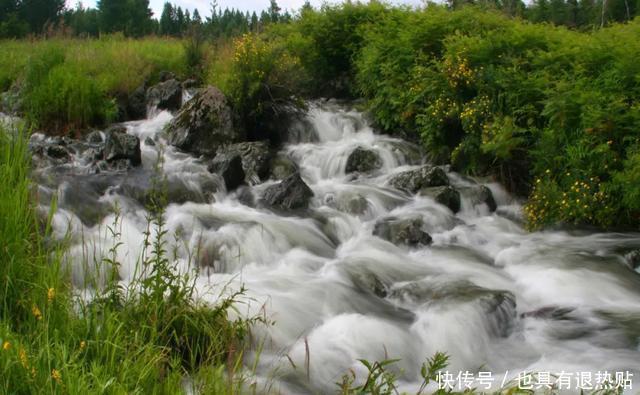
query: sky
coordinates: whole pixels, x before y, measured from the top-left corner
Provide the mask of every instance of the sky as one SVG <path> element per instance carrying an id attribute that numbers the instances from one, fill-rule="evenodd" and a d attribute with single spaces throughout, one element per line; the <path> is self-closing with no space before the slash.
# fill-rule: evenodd
<path id="1" fill-rule="evenodd" d="M 218 0 L 218 4 L 220 8 L 235 8 L 244 11 L 260 11 L 268 8 L 269 4 L 269 0 Z M 191 12 L 197 8 L 202 18 L 210 15 L 210 0 L 170 0 L 168 1 L 190 11 Z M 284 10 L 298 10 L 304 4 L 305 0 L 277 0 L 278 5 Z M 150 6 L 154 13 L 154 18 L 159 18 L 164 4 L 166 0 L 150 0 Z M 422 5 L 422 0 L 395 0 L 393 3 L 415 5 Z M 95 7 L 97 0 L 81 0 L 84 7 Z M 324 1 L 321 0 L 309 0 L 314 7 L 320 6 Z M 67 0 L 68 7 L 75 7 L 77 0 Z M 339 1 L 330 1 L 334 3 Z"/>

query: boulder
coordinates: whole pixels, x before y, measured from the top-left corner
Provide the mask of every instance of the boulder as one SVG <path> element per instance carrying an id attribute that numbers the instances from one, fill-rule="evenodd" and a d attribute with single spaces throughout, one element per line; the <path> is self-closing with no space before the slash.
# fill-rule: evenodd
<path id="1" fill-rule="evenodd" d="M 298 167 L 294 161 L 289 157 L 285 154 L 279 153 L 272 159 L 270 169 L 271 178 L 278 180 L 282 180 L 299 171 Z"/>
<path id="2" fill-rule="evenodd" d="M 242 157 L 236 153 L 223 153 L 216 155 L 207 168 L 210 172 L 219 174 L 224 180 L 227 191 L 232 191 L 244 183 L 245 178 L 245 174 L 243 167 Z"/>
<path id="3" fill-rule="evenodd" d="M 431 244 L 432 240 L 431 236 L 421 229 L 423 224 L 422 219 L 418 218 L 399 219 L 394 217 L 389 217 L 380 220 L 375 225 L 373 234 L 392 243 L 397 245 L 402 244 L 410 246 L 427 245 Z"/>
<path id="4" fill-rule="evenodd" d="M 285 210 L 302 209 L 308 208 L 309 202 L 313 196 L 313 192 L 301 178 L 299 173 L 295 173 L 279 183 L 268 187 L 264 192 L 263 197 L 264 202 L 271 207 Z"/>
<path id="5" fill-rule="evenodd" d="M 457 190 L 450 186 L 443 186 L 439 187 L 434 187 L 424 188 L 420 190 L 420 195 L 425 196 L 431 197 L 437 202 L 449 208 L 452 212 L 456 213 L 460 210 L 461 204 L 460 194 Z"/>
<path id="6" fill-rule="evenodd" d="M 471 204 L 475 206 L 482 204 L 486 204 L 491 212 L 496 211 L 497 205 L 495 201 L 492 193 L 490 189 L 484 185 L 477 185 L 477 186 L 462 188 L 461 189 L 462 194 L 467 197 L 471 200 Z"/>
<path id="7" fill-rule="evenodd" d="M 382 165 L 382 161 L 379 155 L 375 151 L 358 147 L 348 157 L 345 169 L 346 173 L 354 173 L 352 172 L 367 173 L 379 169 Z"/>
<path id="8" fill-rule="evenodd" d="M 198 155 L 213 156 L 222 145 L 243 141 L 244 137 L 243 133 L 234 128 L 232 117 L 232 112 L 225 97 L 219 89 L 209 86 L 198 93 L 185 105 L 165 129 L 168 135 L 170 144 L 181 150 Z"/>
<path id="9" fill-rule="evenodd" d="M 142 85 L 135 89 L 128 97 L 126 103 L 126 109 L 127 119 L 132 120 L 137 120 L 146 118 L 147 107 L 146 84 L 142 84 Z"/>
<path id="10" fill-rule="evenodd" d="M 106 162 L 111 163 L 122 160 L 125 160 L 129 162 L 131 166 L 137 166 L 141 164 L 141 157 L 140 142 L 138 138 L 132 135 L 126 134 L 126 128 L 119 126 L 108 129 L 105 133 L 105 144 L 103 152 L 103 157 Z"/>
<path id="11" fill-rule="evenodd" d="M 156 106 L 159 109 L 174 111 L 178 110 L 181 106 L 182 102 L 182 86 L 176 79 L 170 79 L 160 83 L 152 87 L 147 91 L 146 98 L 148 105 Z"/>
<path id="12" fill-rule="evenodd" d="M 91 132 L 86 135 L 85 140 L 87 143 L 94 144 L 100 144 L 104 142 L 102 134 L 100 131 L 95 130 Z"/>
<path id="13" fill-rule="evenodd" d="M 175 74 L 173 72 L 164 70 L 162 71 L 160 71 L 158 75 L 158 78 L 160 82 L 165 82 L 171 80 L 176 80 L 177 78 Z"/>
<path id="14" fill-rule="evenodd" d="M 245 142 L 228 145 L 218 149 L 218 154 L 223 153 L 235 155 L 239 155 L 242 160 L 242 166 L 245 176 L 245 180 L 248 185 L 255 185 L 268 178 L 272 156 L 272 153 L 267 142 L 260 141 L 254 142 Z"/>
<path id="15" fill-rule="evenodd" d="M 625 261 L 630 268 L 634 270 L 639 267 L 640 267 L 640 249 L 636 249 L 629 252 L 624 255 Z"/>
<path id="16" fill-rule="evenodd" d="M 449 180 L 445 173 L 441 168 L 429 166 L 427 165 L 415 170 L 405 171 L 394 176 L 389 182 L 394 188 L 405 190 L 411 193 L 415 193 L 423 188 L 449 185 Z"/>

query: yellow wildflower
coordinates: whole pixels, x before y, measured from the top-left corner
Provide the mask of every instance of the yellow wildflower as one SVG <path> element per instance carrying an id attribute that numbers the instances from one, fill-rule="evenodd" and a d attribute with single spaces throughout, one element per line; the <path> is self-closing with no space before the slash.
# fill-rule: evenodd
<path id="1" fill-rule="evenodd" d="M 39 308 L 35 305 L 33 305 L 32 309 L 32 313 L 37 320 L 41 320 L 42 318 L 42 314 Z"/>
<path id="2" fill-rule="evenodd" d="M 8 350 L 11 348 L 11 344 L 7 341 L 6 340 L 3 344 L 3 350 L 7 351 Z"/>
<path id="3" fill-rule="evenodd" d="M 80 350 L 82 350 L 86 347 L 86 343 L 84 340 L 80 342 Z"/>
<path id="4" fill-rule="evenodd" d="M 50 303 L 54 300 L 55 296 L 56 293 L 54 288 L 49 288 L 47 292 L 47 298 L 49 303 Z"/>
<path id="5" fill-rule="evenodd" d="M 53 368 L 51 372 L 51 376 L 53 380 L 60 384 L 61 382 L 61 376 L 60 372 L 57 369 Z"/>

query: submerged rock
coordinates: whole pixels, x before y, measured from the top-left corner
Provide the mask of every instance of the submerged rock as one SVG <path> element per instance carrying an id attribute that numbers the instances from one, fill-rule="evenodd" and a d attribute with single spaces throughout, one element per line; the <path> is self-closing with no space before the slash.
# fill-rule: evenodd
<path id="1" fill-rule="evenodd" d="M 423 188 L 449 185 L 449 180 L 445 173 L 441 168 L 429 166 L 428 165 L 419 169 L 406 171 L 396 175 L 389 182 L 394 188 L 405 190 L 411 193 L 415 193 Z"/>
<path id="2" fill-rule="evenodd" d="M 255 185 L 268 178 L 272 157 L 272 153 L 267 142 L 263 141 L 256 141 L 254 142 L 245 142 L 228 145 L 218 149 L 218 154 L 223 153 L 233 155 L 239 155 L 241 158 L 242 166 L 245 176 L 245 182 L 250 185 Z"/>
<path id="3" fill-rule="evenodd" d="M 432 237 L 421 229 L 423 224 L 422 219 L 416 218 L 401 219 L 393 217 L 390 217 L 379 220 L 375 225 L 373 234 L 396 245 L 403 244 L 411 246 L 426 245 L 432 244 Z"/>
<path id="4" fill-rule="evenodd" d="M 452 212 L 457 213 L 460 209 L 461 205 L 460 194 L 457 190 L 450 186 L 444 186 L 440 187 L 436 187 L 424 188 L 420 190 L 420 195 L 427 196 L 433 198 L 437 202 L 449 208 Z"/>
<path id="5" fill-rule="evenodd" d="M 461 188 L 463 195 L 469 198 L 474 206 L 482 204 L 486 204 L 491 212 L 496 211 L 497 205 L 495 201 L 492 193 L 490 189 L 484 185 L 479 185 L 471 187 Z"/>
<path id="6" fill-rule="evenodd" d="M 168 135 L 170 143 L 179 149 L 193 154 L 210 156 L 214 155 L 219 148 L 224 145 L 242 141 L 246 135 L 234 128 L 231 110 L 223 93 L 215 87 L 208 86 L 193 97 L 180 111 L 165 129 Z"/>
<path id="7" fill-rule="evenodd" d="M 272 159 L 270 169 L 270 173 L 272 178 L 277 180 L 281 180 L 286 178 L 299 171 L 297 164 L 289 157 L 283 153 L 279 153 Z"/>
<path id="8" fill-rule="evenodd" d="M 354 173 L 352 172 L 367 173 L 379 169 L 382 165 L 382 161 L 379 155 L 375 151 L 358 147 L 348 157 L 345 169 L 346 173 Z"/>
<path id="9" fill-rule="evenodd" d="M 227 191 L 232 191 L 244 183 L 245 178 L 245 174 L 243 167 L 242 157 L 236 153 L 222 153 L 217 155 L 209 165 L 208 169 L 210 172 L 219 174 L 224 180 Z"/>
<path id="10" fill-rule="evenodd" d="M 103 153 L 105 162 L 112 163 L 121 160 L 126 160 L 133 166 L 137 166 L 141 164 L 141 159 L 140 140 L 135 136 L 126 134 L 126 128 L 120 126 L 116 126 L 109 129 L 105 132 L 105 144 Z"/>
<path id="11" fill-rule="evenodd" d="M 174 111 L 178 110 L 182 103 L 182 87 L 179 81 L 175 79 L 169 79 L 152 87 L 147 91 L 146 98 L 148 105 L 156 106 L 159 109 Z"/>
<path id="12" fill-rule="evenodd" d="M 125 107 L 126 113 L 126 118 L 129 120 L 138 120 L 146 118 L 147 109 L 147 105 L 146 84 L 142 84 L 142 85 L 135 89 L 127 98 Z"/>
<path id="13" fill-rule="evenodd" d="M 313 196 L 313 192 L 302 179 L 299 173 L 295 173 L 279 183 L 271 186 L 266 189 L 263 195 L 263 199 L 268 205 L 272 207 L 286 210 L 301 209 L 307 208 L 310 200 Z"/>

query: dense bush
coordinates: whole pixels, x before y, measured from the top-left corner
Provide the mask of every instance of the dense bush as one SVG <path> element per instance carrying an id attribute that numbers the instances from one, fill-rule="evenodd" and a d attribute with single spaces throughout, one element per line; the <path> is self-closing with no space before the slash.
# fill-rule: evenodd
<path id="1" fill-rule="evenodd" d="M 525 23 L 471 7 L 454 12 L 433 6 L 419 12 L 395 10 L 377 24 L 368 26 L 363 47 L 356 60 L 358 88 L 369 101 L 371 112 L 380 126 L 390 132 L 402 131 L 420 135 L 433 160 L 450 163 L 458 170 L 477 175 L 493 175 L 517 193 L 529 195 L 526 213 L 531 227 L 535 228 L 559 222 L 603 226 L 637 226 L 640 212 L 637 205 L 638 153 L 637 139 L 640 128 L 640 69 L 638 65 L 640 20 L 592 33 L 580 33 L 550 26 Z"/>
<path id="2" fill-rule="evenodd" d="M 285 41 L 276 35 L 270 36 L 266 35 L 246 34 L 236 39 L 231 47 L 221 49 L 209 75 L 209 82 L 220 87 L 230 100 L 239 119 L 251 139 L 265 139 L 278 140 L 277 134 L 281 117 L 291 106 L 299 106 L 303 103 L 296 97 L 307 83 L 307 74 L 299 58 L 286 49 Z"/>

